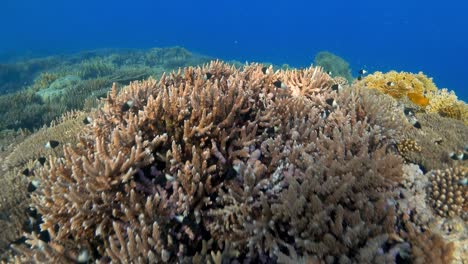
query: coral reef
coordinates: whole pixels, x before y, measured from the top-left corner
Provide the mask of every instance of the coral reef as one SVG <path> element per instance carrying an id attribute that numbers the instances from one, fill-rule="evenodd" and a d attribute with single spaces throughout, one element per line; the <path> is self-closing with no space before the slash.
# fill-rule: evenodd
<path id="1" fill-rule="evenodd" d="M 459 120 L 468 125 L 468 106 L 464 101 L 459 101 L 453 91 L 451 93 L 446 89 L 438 89 L 430 78 L 420 72 L 416 74 L 405 72 L 390 71 L 386 73 L 376 72 L 367 76 L 360 81 L 367 87 L 379 90 L 403 102 L 407 105 L 414 105 L 428 113 L 437 113 L 443 116 Z"/>
<path id="2" fill-rule="evenodd" d="M 47 88 L 51 84 L 56 80 L 61 77 L 60 74 L 54 73 L 52 73 L 44 71 L 45 72 L 41 72 L 37 78 L 35 79 L 33 84 L 32 87 L 33 90 L 39 90 Z"/>
<path id="3" fill-rule="evenodd" d="M 465 219 L 468 219 L 468 200 L 465 198 L 468 197 L 468 186 L 466 182 L 468 177 L 468 167 L 458 166 L 460 167 L 450 168 L 443 170 L 436 170 L 431 172 L 430 175 L 431 186 L 429 191 L 431 204 L 439 215 L 444 216 L 453 217 L 457 215 Z"/>
<path id="4" fill-rule="evenodd" d="M 93 114 L 91 123 L 84 127 L 77 144 L 65 144 L 62 155 L 52 155 L 40 169 L 34 170 L 34 175 L 41 183 L 33 194 L 33 203 L 42 217 L 41 230 L 49 232 L 50 240 L 43 239 L 35 232 L 26 235 L 29 246 L 15 245 L 18 261 L 32 260 L 43 263 L 110 262 L 139 262 L 223 263 L 232 261 L 266 263 L 300 260 L 327 263 L 359 263 L 394 262 L 398 259 L 422 261 L 432 252 L 434 260 L 450 261 L 453 246 L 430 232 L 424 233 L 400 216 L 395 201 L 399 199 L 396 189 L 403 179 L 403 160 L 391 147 L 400 141 L 399 131 L 403 130 L 405 116 L 390 97 L 359 87 L 334 88 L 338 83 L 319 68 L 273 72 L 273 68 L 255 64 L 238 69 L 219 61 L 202 67 L 188 68 L 154 79 L 132 83 L 119 92 L 115 84 L 102 107 Z M 397 230 L 400 222 L 406 222 L 406 231 Z"/>
<path id="5" fill-rule="evenodd" d="M 432 209 L 431 199 L 432 193 L 430 188 L 431 184 L 432 171 L 425 174 L 414 164 L 405 164 L 403 167 L 404 174 L 400 186 L 395 191 L 400 199 L 396 200 L 397 204 L 397 213 L 401 215 L 407 215 L 404 225 L 411 230 L 405 229 L 409 232 L 401 235 L 415 239 L 427 239 L 429 243 L 425 243 L 421 245 L 415 245 L 419 248 L 415 253 L 419 256 L 419 260 L 426 260 L 422 263 L 427 263 L 427 259 L 424 255 L 430 256 L 432 253 L 429 251 L 440 252 L 436 245 L 441 239 L 436 237 L 440 235 L 446 244 L 451 243 L 453 248 L 453 263 L 465 263 L 468 259 L 468 246 L 467 242 L 468 226 L 465 221 L 460 217 L 451 217 L 439 216 L 436 211 Z M 432 263 L 450 263 L 444 262 L 440 259 L 435 258 L 430 261 Z M 424 234 L 417 230 L 426 230 Z M 437 241 L 430 242 L 431 237 Z M 422 250 L 428 251 L 425 254 Z"/>
<path id="6" fill-rule="evenodd" d="M 431 231 L 419 232 L 416 229 L 410 222 L 405 222 L 405 226 L 408 232 L 409 241 L 413 247 L 411 248 L 412 254 L 412 263 L 422 264 L 426 263 L 443 264 L 447 263 L 451 263 L 455 247 L 453 243 L 446 243 L 440 235 L 432 233 Z"/>
<path id="7" fill-rule="evenodd" d="M 28 183 L 24 175 L 20 172 L 16 170 L 8 171 L 0 168 L 0 260 L 5 258 L 10 244 L 21 237 L 23 230 L 23 225 L 27 218 L 27 214 L 25 213 L 29 205 L 29 199 L 27 189 Z"/>
<path id="8" fill-rule="evenodd" d="M 417 113 L 413 116 L 418 121 L 419 127 L 415 127 L 405 120 L 405 128 L 401 130 L 401 137 L 413 140 L 420 147 L 420 151 L 409 151 L 402 153 L 407 161 L 420 165 L 424 172 L 466 164 L 467 160 L 454 159 L 453 155 L 458 153 L 464 149 L 468 140 L 468 126 L 460 121 L 441 116 L 435 113 Z"/>
<path id="9" fill-rule="evenodd" d="M 30 201 L 28 197 L 27 189 L 28 183 L 24 175 L 16 168 L 9 170 L 5 169 L 0 166 L 0 261 L 5 259 L 8 254 L 7 250 L 10 243 L 14 242 L 22 236 L 23 224 L 27 218 L 25 211 L 28 206 Z M 19 130 L 18 132 L 5 130 L 0 133 L 0 164 L 3 164 L 5 157 L 11 152 L 15 145 L 22 141 L 28 135 Z"/>
<path id="10" fill-rule="evenodd" d="M 70 89 L 74 90 L 75 86 L 81 82 L 81 78 L 77 76 L 73 75 L 68 75 L 57 78 L 43 89 L 38 90 L 36 93 L 38 95 L 45 101 L 49 100 L 53 100 L 58 97 L 65 97 L 67 88 L 68 89 Z"/>
<path id="11" fill-rule="evenodd" d="M 340 76 L 344 78 L 350 83 L 353 79 L 349 65 L 344 59 L 330 52 L 323 51 L 316 54 L 314 61 L 314 65 L 323 67 L 324 71 L 331 73 L 331 76 Z"/>
<path id="12" fill-rule="evenodd" d="M 28 90 L 0 96 L 0 129 L 33 129 L 49 123 L 56 118 L 58 113 L 65 113 L 65 107 L 61 105 L 44 102 L 40 96 L 29 90 Z"/>
<path id="13" fill-rule="evenodd" d="M 81 62 L 77 67 L 77 75 L 82 78 L 85 79 L 91 79 L 100 78 L 111 74 L 116 71 L 116 67 L 114 64 L 102 61 L 100 58 L 95 58 L 97 59 L 88 60 Z"/>
<path id="14" fill-rule="evenodd" d="M 391 71 L 386 73 L 378 72 L 378 71 L 366 76 L 362 81 L 366 87 L 377 89 L 398 99 L 408 99 L 417 105 L 423 107 L 427 106 L 430 102 L 425 96 L 428 92 L 436 92 L 437 88 L 430 77 L 429 78 L 421 72 L 414 74 L 406 72 L 401 72 Z"/>
<path id="15" fill-rule="evenodd" d="M 12 93 L 22 89 L 26 86 L 34 83 L 34 79 L 41 73 L 53 68 L 62 63 L 59 55 L 55 57 L 36 58 L 9 64 L 0 64 L 0 94 Z"/>
<path id="16" fill-rule="evenodd" d="M 409 157 L 410 153 L 415 152 L 419 152 L 422 150 L 420 146 L 417 144 L 415 140 L 409 139 L 404 139 L 397 143 L 397 148 L 401 156 L 405 157 L 405 158 Z"/>
<path id="17" fill-rule="evenodd" d="M 2 163 L 4 169 L 20 168 L 25 165 L 28 161 L 37 159 L 41 157 L 45 158 L 51 155 L 58 156 L 62 156 L 62 146 L 55 148 L 47 148 L 46 145 L 48 141 L 53 140 L 63 143 L 76 144 L 78 141 L 77 135 L 85 125 L 84 120 L 88 115 L 87 113 L 78 111 L 79 112 L 69 112 L 65 114 L 60 118 L 51 123 L 50 127 L 44 127 L 24 139 L 13 147 L 5 157 Z"/>
<path id="18" fill-rule="evenodd" d="M 468 126 L 468 105 L 464 102 L 457 99 L 457 97 L 453 91 L 449 91 L 446 89 L 441 89 L 436 92 L 430 92 L 426 95 L 429 99 L 431 103 L 427 108 L 426 111 L 430 113 L 437 113 L 444 117 L 448 117 L 459 120 L 463 121 Z"/>
<path id="19" fill-rule="evenodd" d="M 209 61 L 208 57 L 195 54 L 179 47 L 161 48 L 146 50 L 112 50 L 92 51 L 69 55 L 48 57 L 43 59 L 32 59 L 4 65 L 0 65 L 0 93 L 11 92 L 0 97 L 0 129 L 37 129 L 57 118 L 65 112 L 73 110 L 82 110 L 86 101 L 90 102 L 94 99 L 105 96 L 113 82 L 126 85 L 131 81 L 145 79 L 151 76 L 158 77 L 164 72 L 170 71 L 184 66 L 201 64 Z"/>
<path id="20" fill-rule="evenodd" d="M 29 208 L 31 202 L 29 193 L 35 189 L 40 181 L 38 178 L 33 176 L 35 171 L 44 163 L 46 159 L 52 156 L 59 157 L 63 155 L 62 146 L 52 148 L 46 146 L 48 141 L 53 140 L 62 144 L 77 144 L 78 135 L 84 126 L 83 120 L 88 114 L 81 112 L 71 112 L 66 114 L 59 119 L 54 121 L 49 127 L 44 127 L 32 134 L 23 132 L 3 131 L 1 137 L 2 141 L 0 151 L 0 256 L 0 260 L 6 258 L 9 253 L 7 250 L 10 243 L 20 241 L 23 232 L 34 230 L 33 225 L 36 225 L 39 219 Z"/>

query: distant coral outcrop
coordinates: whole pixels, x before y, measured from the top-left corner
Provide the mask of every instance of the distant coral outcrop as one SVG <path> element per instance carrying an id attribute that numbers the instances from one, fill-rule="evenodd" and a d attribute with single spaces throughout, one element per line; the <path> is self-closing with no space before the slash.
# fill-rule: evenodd
<path id="1" fill-rule="evenodd" d="M 353 78 L 351 73 L 351 69 L 348 62 L 342 58 L 330 52 L 326 51 L 322 51 L 317 53 L 314 59 L 314 65 L 318 66 L 323 67 L 324 71 L 335 77 L 340 76 L 344 78 L 349 82 L 352 82 Z"/>

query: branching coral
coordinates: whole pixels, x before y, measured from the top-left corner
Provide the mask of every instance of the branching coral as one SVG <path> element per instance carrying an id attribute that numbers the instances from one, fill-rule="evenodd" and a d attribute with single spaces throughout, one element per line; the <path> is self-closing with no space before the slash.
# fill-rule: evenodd
<path id="1" fill-rule="evenodd" d="M 49 232 L 51 241 L 46 243 L 33 234 L 27 236 L 31 248 L 16 247 L 24 259 L 65 263 L 79 261 L 84 251 L 88 253 L 86 261 L 115 262 L 173 262 L 220 261 L 275 262 L 287 255 L 315 259 L 319 261 L 348 263 L 355 262 L 395 261 L 400 243 L 389 239 L 396 231 L 395 198 L 392 190 L 401 177 L 402 159 L 389 148 L 395 141 L 396 130 L 401 124 L 391 102 L 364 89 L 349 88 L 338 92 L 332 88 L 333 80 L 319 68 L 275 72 L 256 64 L 237 69 L 218 61 L 202 67 L 188 68 L 161 77 L 160 81 L 150 80 L 132 83 L 118 94 L 115 85 L 103 106 L 94 116 L 92 124 L 86 127 L 77 146 L 64 146 L 64 156 L 50 159 L 36 175 L 42 181 L 34 197 L 35 204 L 44 221 L 40 228 Z"/>
<path id="2" fill-rule="evenodd" d="M 407 235 L 412 247 L 411 252 L 411 261 L 414 263 L 431 263 L 440 264 L 451 263 L 452 259 L 453 259 L 454 245 L 453 243 L 446 243 L 440 235 L 434 234 L 428 230 L 422 232 L 412 225 L 412 223 L 407 220 L 408 216 L 406 214 L 404 222 L 404 225 L 407 231 Z"/>
<path id="3" fill-rule="evenodd" d="M 63 143 L 69 143 L 74 144 L 78 140 L 77 136 L 80 131 L 85 125 L 83 121 L 88 115 L 84 112 L 76 111 L 66 113 L 60 118 L 53 121 L 49 127 L 44 127 L 25 139 L 20 143 L 5 157 L 5 160 L 2 165 L 6 169 L 23 166 L 32 159 L 37 159 L 40 157 L 47 157 L 51 155 L 61 156 L 62 150 L 62 146 L 55 148 L 49 148 L 45 147 L 48 141 L 53 140 Z"/>
<path id="4" fill-rule="evenodd" d="M 27 216 L 25 213 L 29 200 L 27 190 L 27 182 L 24 176 L 16 170 L 8 171 L 0 169 L 0 261 L 4 258 L 9 244 L 10 243 L 20 238 L 23 227 L 23 223 L 27 220 Z"/>

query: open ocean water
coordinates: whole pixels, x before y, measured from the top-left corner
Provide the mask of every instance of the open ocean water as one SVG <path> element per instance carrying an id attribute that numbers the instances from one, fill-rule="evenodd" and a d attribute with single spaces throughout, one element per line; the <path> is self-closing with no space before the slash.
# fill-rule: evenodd
<path id="1" fill-rule="evenodd" d="M 367 1 L 223 1 L 141 1 L 100 1 L 90 0 L 74 1 L 52 0 L 35 1 L 31 0 L 1 0 L 0 5 L 0 58 L 4 60 L 11 57 L 51 55 L 101 48 L 141 48 L 181 46 L 191 51 L 227 60 L 270 62 L 278 65 L 287 64 L 297 67 L 309 66 L 317 52 L 327 50 L 342 57 L 349 62 L 356 77 L 358 69 L 365 68 L 370 72 L 391 70 L 415 72 L 422 71 L 432 78 L 438 87 L 454 90 L 460 99 L 466 101 L 468 97 L 468 71 L 466 65 L 468 57 L 468 2 L 459 0 L 451 1 Z"/>

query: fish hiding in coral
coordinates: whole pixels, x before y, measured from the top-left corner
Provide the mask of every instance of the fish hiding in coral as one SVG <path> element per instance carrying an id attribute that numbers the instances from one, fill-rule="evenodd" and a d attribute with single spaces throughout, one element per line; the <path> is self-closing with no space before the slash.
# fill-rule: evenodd
<path id="1" fill-rule="evenodd" d="M 279 80 L 278 80 L 274 82 L 273 83 L 273 84 L 276 88 L 287 89 L 287 88 L 286 84 L 283 84 L 285 83 Z"/>
<path id="2" fill-rule="evenodd" d="M 56 148 L 60 143 L 58 141 L 54 140 L 51 140 L 49 141 L 45 144 L 46 149 L 47 148 L 53 149 Z"/>

